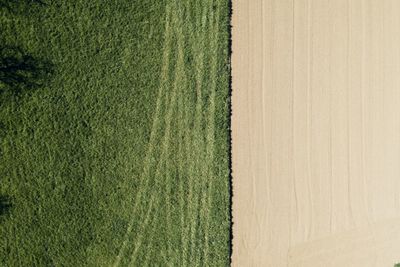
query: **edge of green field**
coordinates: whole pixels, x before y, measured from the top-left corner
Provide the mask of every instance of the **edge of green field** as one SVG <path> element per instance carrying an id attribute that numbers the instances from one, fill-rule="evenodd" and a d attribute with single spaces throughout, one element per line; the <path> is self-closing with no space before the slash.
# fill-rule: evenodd
<path id="1" fill-rule="evenodd" d="M 232 263 L 233 245 L 233 191 L 232 158 L 232 130 L 231 126 L 232 116 L 232 89 L 233 91 L 232 82 L 232 67 L 231 63 L 232 53 L 232 28 L 233 0 L 228 0 L 228 21 L 227 25 L 228 39 L 228 46 L 229 50 L 228 53 L 229 63 L 229 67 L 228 98 L 228 128 L 229 126 L 228 135 L 228 146 L 229 154 L 228 152 L 229 162 L 229 176 L 228 174 L 229 184 L 228 186 L 229 190 L 229 224 L 230 222 L 229 229 L 229 265 L 233 264 Z"/>

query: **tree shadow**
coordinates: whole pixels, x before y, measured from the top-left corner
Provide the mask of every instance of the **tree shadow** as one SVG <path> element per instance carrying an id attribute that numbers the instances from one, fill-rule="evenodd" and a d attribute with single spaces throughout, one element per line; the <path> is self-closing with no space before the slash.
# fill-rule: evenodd
<path id="1" fill-rule="evenodd" d="M 6 10 L 10 12 L 15 12 L 22 7 L 26 7 L 31 5 L 35 5 L 44 6 L 48 4 L 43 0 L 0 0 L 0 10 Z"/>
<path id="2" fill-rule="evenodd" d="M 0 195 L 0 219 L 1 219 L 10 213 L 10 211 L 12 207 L 12 202 L 10 197 L 4 195 Z"/>
<path id="3" fill-rule="evenodd" d="M 34 57 L 25 53 L 18 47 L 4 46 L 0 48 L 0 93 L 10 93 L 14 95 L 18 95 L 24 92 L 43 86 L 49 79 L 53 73 L 54 67 L 52 63 L 46 60 Z"/>

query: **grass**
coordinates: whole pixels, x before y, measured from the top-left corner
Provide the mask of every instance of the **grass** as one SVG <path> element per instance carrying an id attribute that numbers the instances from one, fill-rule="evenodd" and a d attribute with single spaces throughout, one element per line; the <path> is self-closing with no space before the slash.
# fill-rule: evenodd
<path id="1" fill-rule="evenodd" d="M 228 39 L 229 9 L 228 0 L 179 0 L 103 1 L 98 0 L 54 1 L 22 2 L 15 1 L 0 10 L 0 44 L 18 48 L 25 53 L 52 65 L 51 77 L 34 88 L 26 88 L 17 94 L 0 86 L 0 195 L 1 199 L 0 242 L 0 266 L 229 266 L 230 219 L 229 214 L 229 118 L 229 60 Z"/>

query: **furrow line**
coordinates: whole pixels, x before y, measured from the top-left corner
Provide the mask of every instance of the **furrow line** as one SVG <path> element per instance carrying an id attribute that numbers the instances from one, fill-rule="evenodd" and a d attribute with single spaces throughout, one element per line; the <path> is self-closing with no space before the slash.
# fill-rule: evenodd
<path id="1" fill-rule="evenodd" d="M 182 256 L 183 266 L 187 266 L 188 249 L 191 248 L 191 254 L 193 254 L 194 245 L 193 244 L 196 231 L 196 219 L 197 213 L 193 214 L 193 210 L 197 211 L 198 194 L 194 196 L 194 176 L 200 174 L 193 169 L 196 162 L 197 167 L 200 163 L 199 157 L 200 151 L 194 151 L 194 150 L 203 148 L 201 131 L 202 111 L 202 81 L 204 69 L 204 53 L 203 51 L 205 30 L 206 26 L 206 21 L 202 19 L 200 27 L 201 31 L 199 36 L 200 42 L 195 38 L 190 40 L 193 53 L 195 54 L 195 65 L 197 70 L 196 75 L 196 90 L 197 98 L 195 118 L 195 124 L 192 130 L 192 138 L 188 137 L 189 140 L 192 140 L 191 147 L 186 147 L 190 154 L 189 171 L 189 190 L 187 200 L 187 217 L 190 222 L 184 229 L 183 238 Z M 203 14 L 202 18 L 206 16 L 206 6 L 204 4 L 202 14 Z M 197 58 L 197 52 L 200 47 L 200 56 Z M 190 233 L 190 244 L 188 244 L 188 237 Z M 188 30 L 193 31 L 193 28 Z M 190 146 L 188 143 L 187 146 Z M 180 26 L 181 30 L 182 26 Z"/>
<path id="2" fill-rule="evenodd" d="M 164 88 L 168 80 L 168 75 L 170 52 L 171 47 L 170 20 L 170 15 L 171 11 L 169 5 L 167 5 L 166 10 L 165 36 L 164 41 L 164 48 L 161 74 L 159 91 L 158 91 L 156 107 L 153 119 L 152 129 L 150 134 L 150 138 L 146 155 L 144 162 L 144 167 L 143 172 L 141 176 L 141 182 L 134 207 L 131 221 L 130 221 L 125 234 L 123 243 L 115 260 L 113 266 L 118 267 L 120 263 L 122 255 L 124 254 L 130 234 L 132 230 L 135 217 L 134 215 L 137 213 L 138 205 L 141 201 L 143 190 L 147 190 L 149 180 L 148 178 L 151 162 L 151 156 L 153 152 L 153 148 L 156 135 L 159 125 L 159 117 L 163 95 Z M 145 184 L 142 187 L 143 179 Z"/>
<path id="3" fill-rule="evenodd" d="M 170 216 L 171 211 L 170 204 L 169 192 L 171 191 L 169 178 L 170 176 L 168 172 L 168 152 L 171 136 L 171 121 L 172 121 L 177 98 L 180 95 L 177 95 L 177 89 L 180 84 L 184 78 L 185 74 L 184 73 L 184 48 L 178 37 L 178 41 L 177 45 L 178 49 L 178 53 L 174 76 L 174 82 L 173 86 L 170 100 L 169 100 L 166 118 L 166 126 L 162 145 L 162 149 L 159 163 L 157 166 L 155 177 L 158 185 L 162 176 L 161 173 L 161 169 L 164 161 L 166 165 L 165 177 L 164 184 L 166 188 L 165 192 L 166 202 L 166 218 L 167 234 L 171 233 L 170 232 L 171 219 Z M 138 250 L 141 245 L 141 241 L 144 235 L 144 231 L 141 231 L 141 233 L 137 238 L 139 241 L 138 246 L 136 246 L 134 252 L 131 257 L 131 263 L 135 262 Z M 174 29 L 176 22 L 176 18 L 172 13 L 172 25 Z M 170 247 L 167 241 L 167 257 L 170 256 Z M 149 221 L 145 221 L 141 226 L 144 230 Z M 152 191 L 152 202 L 155 198 L 155 194 L 158 192 Z"/>
<path id="4" fill-rule="evenodd" d="M 212 204 L 212 195 L 214 174 L 213 165 L 214 161 L 215 117 L 215 102 L 217 81 L 218 47 L 220 19 L 220 9 L 221 11 L 220 1 L 218 1 L 217 12 L 216 12 L 214 29 L 213 34 L 213 47 L 214 49 L 213 54 L 214 54 L 211 66 L 211 73 L 213 74 L 211 82 L 210 107 L 209 109 L 208 128 L 206 139 L 207 148 L 206 152 L 208 161 L 207 168 L 208 166 L 208 174 L 207 176 L 208 180 L 207 193 L 202 199 L 207 199 L 206 202 L 203 202 L 203 211 L 206 213 L 204 218 L 206 226 L 205 225 L 204 239 L 205 245 L 203 258 L 204 260 L 204 266 L 208 266 L 209 235 L 208 230 L 210 222 L 210 217 L 209 217 Z M 211 16 L 211 20 L 214 18 Z"/>

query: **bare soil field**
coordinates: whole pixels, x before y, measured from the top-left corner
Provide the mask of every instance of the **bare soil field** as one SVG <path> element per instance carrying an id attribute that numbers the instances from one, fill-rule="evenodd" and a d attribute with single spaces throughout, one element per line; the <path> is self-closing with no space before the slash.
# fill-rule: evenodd
<path id="1" fill-rule="evenodd" d="M 233 266 L 299 266 L 390 267 L 400 260 L 400 19 L 400 0 L 233 0 L 233 52 L 232 57 L 233 93 L 232 99 L 233 213 Z"/>

